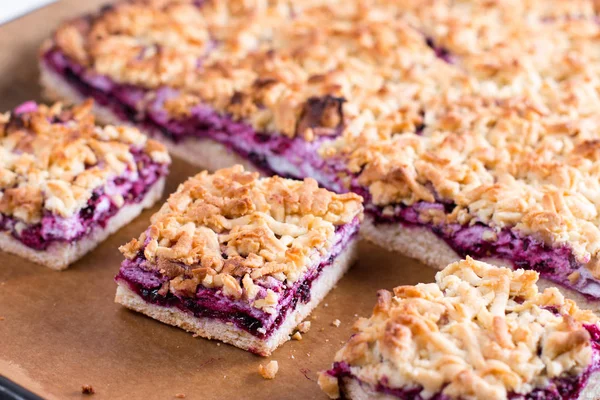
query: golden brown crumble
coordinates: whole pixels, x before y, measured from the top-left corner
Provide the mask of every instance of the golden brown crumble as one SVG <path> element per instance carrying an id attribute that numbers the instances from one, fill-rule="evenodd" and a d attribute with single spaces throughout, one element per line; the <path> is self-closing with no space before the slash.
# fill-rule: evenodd
<path id="1" fill-rule="evenodd" d="M 571 301 L 564 298 L 556 288 L 550 288 L 538 293 L 536 272 L 499 268 L 469 258 L 452 264 L 437 274 L 435 283 L 396 287 L 393 294 L 384 290 L 378 292 L 378 301 L 370 318 L 360 318 L 355 325 L 356 333 L 336 355 L 334 360 L 349 364 L 352 375 L 364 382 L 376 386 L 383 378 L 387 379 L 386 385 L 392 388 L 422 386 L 425 394 L 443 393 L 451 398 L 490 399 L 506 398 L 509 392 L 526 394 L 538 387 L 544 387 L 550 379 L 567 374 L 581 374 L 590 363 L 592 356 L 591 337 L 584 325 L 598 323 L 597 317 L 590 311 L 582 311 Z M 319 379 L 320 386 L 333 398 L 340 397 L 337 381 L 326 373 L 322 373 Z"/>
<path id="2" fill-rule="evenodd" d="M 96 73 L 120 83 L 142 86 L 150 90 L 148 97 L 153 98 L 153 91 L 165 85 L 180 91 L 177 96 L 166 100 L 164 107 L 174 117 L 188 115 L 192 107 L 200 103 L 248 122 L 258 131 L 278 133 L 291 137 L 298 135 L 308 140 L 337 133 L 348 122 L 357 118 L 376 118 L 388 129 L 413 129 L 422 122 L 419 104 L 435 95 L 434 88 L 461 87 L 469 84 L 464 74 L 438 58 L 420 33 L 404 20 L 395 17 L 403 10 L 390 1 L 341 1 L 232 1 L 207 1 L 199 8 L 187 1 L 136 1 L 116 5 L 91 19 L 81 19 L 64 24 L 44 48 L 55 46 L 72 59 Z M 428 85 L 428 90 L 420 90 L 421 85 Z"/>
<path id="3" fill-rule="evenodd" d="M 274 360 L 272 360 L 264 366 L 260 363 L 258 370 L 260 375 L 265 379 L 270 379 L 268 380 L 274 379 L 279 369 L 278 362 Z"/>
<path id="4" fill-rule="evenodd" d="M 153 269 L 170 278 L 163 290 L 194 295 L 199 284 L 209 288 L 220 288 L 227 297 L 247 300 L 254 307 L 272 313 L 278 303 L 278 294 L 270 289 L 264 289 L 255 282 L 269 278 L 288 283 L 297 281 L 308 267 L 325 255 L 334 242 L 335 227 L 349 223 L 362 215 L 361 197 L 353 193 L 337 194 L 318 187 L 316 182 L 310 177 L 301 182 L 278 177 L 259 178 L 257 173 L 247 172 L 239 165 L 213 173 L 202 172 L 184 182 L 151 219 L 151 226 L 138 238 L 119 248 L 128 259 L 135 259 L 141 250 Z"/>
<path id="5" fill-rule="evenodd" d="M 441 211 L 429 210 L 423 222 L 468 224 L 478 221 L 497 229 L 511 227 L 524 234 L 533 235 L 551 245 L 560 246 L 568 242 L 579 261 L 591 268 L 600 251 L 600 171 L 597 166 L 600 159 L 600 142 L 597 138 L 597 126 L 593 119 L 581 119 L 542 112 L 524 102 L 500 101 L 496 99 L 472 95 L 455 99 L 453 104 L 431 115 L 422 135 L 404 134 L 382 139 L 366 128 L 359 136 L 346 135 L 324 150 L 323 155 L 342 158 L 351 172 L 357 175 L 356 184 L 368 189 L 375 205 L 391 210 L 394 204 L 412 204 L 417 201 L 433 202 L 440 199 L 456 205 L 454 211 L 447 215 Z M 450 115 L 454 121 L 451 127 L 445 126 Z"/>
<path id="6" fill-rule="evenodd" d="M 14 217 L 25 223 L 38 223 L 44 210 L 68 218 L 86 204 L 95 189 L 105 184 L 110 180 L 122 175 L 128 170 L 134 173 L 138 170 L 131 150 L 136 149 L 144 151 L 157 163 L 169 163 L 170 159 L 164 146 L 147 138 L 133 127 L 115 126 L 98 127 L 91 112 L 92 102 L 88 101 L 78 106 L 66 108 L 59 103 L 50 106 L 38 105 L 37 109 L 16 115 L 4 114 L 0 119 L 0 213 Z"/>

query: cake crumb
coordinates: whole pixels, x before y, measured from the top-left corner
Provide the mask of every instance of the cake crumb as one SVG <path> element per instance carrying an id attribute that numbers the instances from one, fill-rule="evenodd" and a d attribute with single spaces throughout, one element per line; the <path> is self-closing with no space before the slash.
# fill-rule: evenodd
<path id="1" fill-rule="evenodd" d="M 302 333 L 306 333 L 310 330 L 311 324 L 311 322 L 309 321 L 304 321 L 297 326 L 298 331 Z"/>
<path id="2" fill-rule="evenodd" d="M 221 346 L 221 343 L 217 343 L 217 346 Z"/>
<path id="3" fill-rule="evenodd" d="M 326 303 L 325 302 L 324 307 L 328 307 L 328 303 Z"/>
<path id="4" fill-rule="evenodd" d="M 294 355 L 291 355 L 291 359 L 295 359 Z"/>
<path id="5" fill-rule="evenodd" d="M 341 325 L 341 321 L 339 319 L 335 319 L 332 323 L 333 326 L 338 327 Z"/>
<path id="6" fill-rule="evenodd" d="M 278 362 L 274 360 L 272 360 L 264 366 L 261 363 L 259 366 L 259 374 L 265 379 L 274 379 L 277 373 L 279 368 L 278 366 Z"/>
<path id="7" fill-rule="evenodd" d="M 183 393 L 177 393 L 175 396 L 176 398 L 181 399 L 185 398 L 187 396 Z"/>
<path id="8" fill-rule="evenodd" d="M 299 331 L 297 332 L 292 335 L 292 339 L 299 341 L 302 340 L 302 336 L 300 332 Z"/>
<path id="9" fill-rule="evenodd" d="M 95 392 L 94 388 L 90 385 L 88 384 L 84 384 L 86 385 L 82 385 L 81 390 L 82 394 L 85 394 L 90 395 L 95 393 Z"/>

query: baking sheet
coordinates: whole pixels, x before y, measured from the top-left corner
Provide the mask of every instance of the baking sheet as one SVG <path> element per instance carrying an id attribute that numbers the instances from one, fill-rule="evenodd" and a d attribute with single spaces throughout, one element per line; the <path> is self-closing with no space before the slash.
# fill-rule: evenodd
<path id="1" fill-rule="evenodd" d="M 363 242 L 360 248 L 360 260 L 313 313 L 311 330 L 299 341 L 289 341 L 268 358 L 279 361 L 279 371 L 275 380 L 266 381 L 257 373 L 258 365 L 269 360 L 217 342 L 205 340 L 124 309 L 113 302 L 116 285 L 113 280 L 122 259 L 117 248 L 147 227 L 149 217 L 158 207 L 143 214 L 65 272 L 56 272 L 9 255 L 0 254 L 0 374 L 48 399 L 84 398 L 81 392 L 82 385 L 92 385 L 96 393 L 88 398 L 99 399 L 141 398 L 148 399 L 167 399 L 182 395 L 187 399 L 325 399 L 316 382 L 316 372 L 330 366 L 335 353 L 352 333 L 351 326 L 357 315 L 370 315 L 378 289 L 433 280 L 434 272 L 412 260 L 386 252 Z M 61 20 L 96 8 L 105 1 L 64 0 L 0 27 L 0 110 L 7 110 L 26 100 L 39 98 L 38 75 L 36 63 L 37 47 Z M 167 187 L 167 194 L 198 169 L 175 160 Z M 336 318 L 342 322 L 338 328 L 331 324 Z"/>

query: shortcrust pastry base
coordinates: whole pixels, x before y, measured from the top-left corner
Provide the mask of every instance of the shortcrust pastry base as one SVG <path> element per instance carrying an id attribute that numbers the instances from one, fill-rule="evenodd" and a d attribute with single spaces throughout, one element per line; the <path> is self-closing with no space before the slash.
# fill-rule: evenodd
<path id="1" fill-rule="evenodd" d="M 373 243 L 390 251 L 401 253 L 440 271 L 448 265 L 462 259 L 447 243 L 425 227 L 407 227 L 401 224 L 384 224 L 374 225 L 372 216 L 366 215 L 360 227 L 361 236 Z M 576 291 L 562 286 L 544 278 L 540 278 L 537 284 L 540 289 L 551 287 L 556 287 L 568 298 L 573 300 L 583 309 L 589 309 L 600 315 L 600 301 L 590 300 L 580 293 Z M 503 260 L 490 258 L 480 260 L 499 266 L 512 267 L 509 263 Z"/>
<path id="2" fill-rule="evenodd" d="M 212 171 L 238 164 L 243 165 L 246 171 L 259 171 L 252 163 L 216 141 L 209 138 L 203 138 L 189 137 L 177 142 L 172 141 L 159 132 L 152 131 L 141 125 L 137 125 L 122 119 L 109 108 L 94 102 L 93 111 L 99 124 L 126 125 L 134 126 L 148 137 L 159 141 L 167 147 L 169 153 L 195 166 Z M 52 101 L 60 101 L 70 105 L 80 103 L 86 99 L 75 89 L 71 87 L 68 81 L 41 62 L 40 67 L 40 83 L 42 87 L 44 97 Z"/>
<path id="3" fill-rule="evenodd" d="M 290 339 L 291 335 L 298 324 L 303 321 L 328 293 L 349 268 L 356 258 L 358 241 L 355 237 L 335 260 L 333 264 L 325 268 L 319 277 L 313 282 L 311 290 L 311 300 L 305 304 L 298 305 L 270 337 L 265 340 L 260 339 L 240 328 L 222 321 L 210 318 L 198 318 L 175 307 L 165 307 L 148 303 L 127 287 L 126 283 L 119 282 L 116 295 L 115 302 L 167 324 L 179 327 L 198 336 L 209 339 L 215 339 L 255 353 L 264 356 L 268 356 L 281 345 Z"/>
<path id="4" fill-rule="evenodd" d="M 342 379 L 342 383 L 340 386 L 340 393 L 343 393 L 346 399 L 351 400 L 398 400 L 398 397 L 383 393 L 376 392 L 370 387 L 366 385 L 362 385 L 355 379 L 346 377 Z M 577 400 L 597 400 L 600 396 L 600 372 L 595 372 L 590 376 L 584 389 L 577 398 Z"/>
<path id="5" fill-rule="evenodd" d="M 135 204 L 128 204 L 122 207 L 114 216 L 110 218 L 105 228 L 98 226 L 93 229 L 91 233 L 74 242 L 56 242 L 52 244 L 45 250 L 36 250 L 26 246 L 7 232 L 0 232 L 0 250 L 20 256 L 36 263 L 41 264 L 55 270 L 64 270 L 71 264 L 95 248 L 109 236 L 134 219 L 145 209 L 151 207 L 161 198 L 165 184 L 165 177 L 156 181 L 140 202 Z"/>

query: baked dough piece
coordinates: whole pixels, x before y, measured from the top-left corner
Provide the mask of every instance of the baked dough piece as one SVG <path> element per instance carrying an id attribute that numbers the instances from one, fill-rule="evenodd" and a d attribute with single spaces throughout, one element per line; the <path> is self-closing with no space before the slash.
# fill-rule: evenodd
<path id="1" fill-rule="evenodd" d="M 161 196 L 170 160 L 169 155 L 163 145 L 148 139 L 135 128 L 111 125 L 102 128 L 96 125 L 92 111 L 93 103 L 88 101 L 79 106 L 65 108 L 59 103 L 49 106 L 28 102 L 18 107 L 12 112 L 0 116 L 0 249 L 59 270 L 65 268 L 94 248 L 108 236 L 135 218 L 145 208 L 151 207 Z"/>
<path id="2" fill-rule="evenodd" d="M 536 272 L 500 268 L 468 258 L 449 265 L 437 274 L 435 283 L 396 287 L 392 293 L 384 290 L 379 292 L 378 302 L 371 317 L 359 319 L 355 325 L 356 333 L 336 355 L 334 368 L 320 374 L 319 384 L 331 398 L 366 399 L 412 399 L 416 398 L 494 400 L 513 398 L 532 399 L 545 398 L 578 399 L 598 399 L 598 376 L 600 369 L 600 326 L 594 312 L 580 310 L 573 301 L 566 300 L 555 287 L 538 292 Z"/>
<path id="3" fill-rule="evenodd" d="M 354 260 L 359 221 L 362 216 L 361 197 L 353 193 L 339 195 L 320 188 L 312 178 L 298 181 L 278 177 L 259 178 L 258 173 L 246 171 L 239 165 L 210 174 L 205 171 L 183 183 L 152 218 L 150 227 L 138 238 L 120 248 L 126 258 L 116 278 L 118 285 L 116 302 L 168 324 L 175 325 L 206 338 L 219 340 L 264 356 L 268 355 L 290 337 L 296 327 L 325 296 L 346 271 Z"/>

